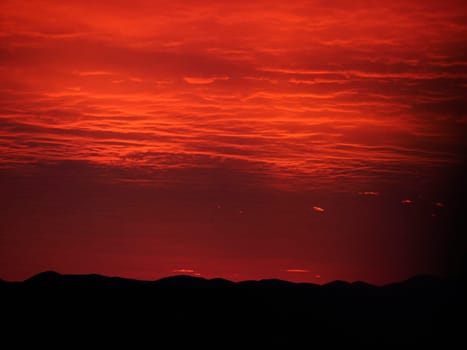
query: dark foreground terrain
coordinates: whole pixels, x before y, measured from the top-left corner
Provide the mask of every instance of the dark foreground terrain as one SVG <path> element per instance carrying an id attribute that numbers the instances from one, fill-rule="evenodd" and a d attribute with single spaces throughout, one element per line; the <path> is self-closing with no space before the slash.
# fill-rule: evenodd
<path id="1" fill-rule="evenodd" d="M 277 280 L 248 281 L 236 283 L 220 279 L 209 280 L 185 276 L 176 276 L 154 281 L 141 281 L 92 275 L 63 275 L 46 271 L 23 282 L 0 282 L 1 331 L 3 342 L 13 341 L 16 348 L 24 347 L 32 341 L 37 347 L 44 346 L 99 348 L 119 347 L 128 348 L 158 348 L 165 349 L 180 348 L 253 348 L 329 348 L 337 345 L 348 348 L 366 345 L 376 349 L 384 347 L 405 346 L 418 347 L 423 346 L 458 347 L 465 343 L 465 285 L 460 280 L 443 280 L 428 276 L 418 276 L 404 282 L 378 287 L 359 282 L 349 283 L 338 281 L 326 285 L 298 284 Z"/>

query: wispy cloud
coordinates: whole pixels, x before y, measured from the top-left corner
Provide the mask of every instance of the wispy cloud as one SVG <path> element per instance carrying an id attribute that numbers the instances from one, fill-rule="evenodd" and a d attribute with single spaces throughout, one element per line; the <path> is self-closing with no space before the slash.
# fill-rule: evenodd
<path id="1" fill-rule="evenodd" d="M 76 73 L 79 75 L 82 76 L 110 76 L 115 75 L 115 73 L 107 71 L 81 71 Z"/>
<path id="2" fill-rule="evenodd" d="M 369 196 L 376 196 L 380 195 L 380 193 L 376 191 L 366 191 L 362 192 L 359 192 L 360 195 Z"/>
<path id="3" fill-rule="evenodd" d="M 172 270 L 172 272 L 179 273 L 186 273 L 191 274 L 195 272 L 195 270 L 191 269 L 182 268 L 180 269 L 176 269 Z"/>
<path id="4" fill-rule="evenodd" d="M 38 12 L 33 3 L 21 4 L 8 0 L 2 8 L 2 40 L 0 112 L 0 163 L 5 167 L 50 160 L 69 159 L 93 162 L 101 166 L 141 166 L 162 169 L 217 169 L 236 163 L 236 170 L 264 178 L 263 185 L 284 189 L 341 186 L 354 193 L 364 186 L 422 177 L 434 170 L 457 164 L 463 158 L 465 119 L 463 108 L 465 100 L 466 62 L 459 47 L 465 46 L 465 24 L 459 20 L 459 6 L 454 2 L 416 4 L 399 1 L 379 6 L 341 1 L 340 10 L 321 2 L 312 5 L 296 0 L 285 5 L 278 1 L 261 1 L 239 6 L 229 3 L 214 6 L 166 5 L 136 1 L 130 6 L 124 2 L 115 5 L 72 2 L 66 6 L 44 3 Z M 210 160 L 209 165 L 197 162 L 202 156 Z M 368 196 L 378 195 L 374 190 L 359 193 Z"/>
<path id="5" fill-rule="evenodd" d="M 326 210 L 323 208 L 318 206 L 314 206 L 311 208 L 315 211 L 319 213 L 322 213 Z"/>
<path id="6" fill-rule="evenodd" d="M 219 77 L 190 77 L 188 76 L 183 78 L 183 80 L 190 84 L 197 85 L 202 85 L 214 83 L 216 81 L 222 81 L 229 80 L 229 78 L 225 76 Z"/>

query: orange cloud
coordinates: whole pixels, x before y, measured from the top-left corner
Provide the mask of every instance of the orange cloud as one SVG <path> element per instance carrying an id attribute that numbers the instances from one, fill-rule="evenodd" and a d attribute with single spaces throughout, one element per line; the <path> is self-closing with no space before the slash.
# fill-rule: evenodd
<path id="1" fill-rule="evenodd" d="M 186 76 L 188 77 L 183 77 L 183 80 L 190 84 L 197 85 L 202 85 L 214 83 L 215 81 L 228 80 L 230 79 L 227 77 L 190 77 Z"/>
<path id="2" fill-rule="evenodd" d="M 116 74 L 108 71 L 83 71 L 81 72 L 76 73 L 81 76 L 111 76 Z"/>
<path id="3" fill-rule="evenodd" d="M 456 2 L 416 4 L 400 1 L 378 6 L 341 0 L 338 8 L 321 3 L 268 1 L 210 6 L 187 2 L 171 5 L 137 0 L 110 5 L 105 3 L 44 1 L 40 3 L 5 0 L 1 7 L 2 33 L 0 68 L 1 78 L 0 167 L 7 167 L 68 159 L 91 162 L 100 166 L 137 166 L 162 170 L 177 169 L 216 169 L 234 163 L 237 171 L 263 178 L 260 185 L 284 189 L 341 188 L 354 193 L 371 181 L 372 186 L 400 179 L 415 179 L 429 172 L 458 164 L 463 155 L 462 128 L 466 63 L 461 50 L 466 41 Z M 195 161 L 200 158 L 209 159 L 208 164 Z M 369 190 L 361 195 L 377 195 Z M 181 180 L 172 178 L 174 185 Z"/>
<path id="4" fill-rule="evenodd" d="M 350 70 L 311 70 L 299 69 L 279 68 L 265 67 L 260 69 L 261 71 L 294 75 L 330 76 L 340 76 L 342 82 L 348 79 L 355 78 L 384 79 L 399 79 L 422 80 L 430 80 L 444 78 L 458 78 L 463 79 L 467 78 L 467 74 L 459 73 L 448 73 L 450 72 L 436 73 L 432 72 L 428 73 L 423 73 L 401 72 L 393 73 Z M 311 81 L 303 80 L 292 80 L 288 80 L 297 83 L 308 83 Z"/>

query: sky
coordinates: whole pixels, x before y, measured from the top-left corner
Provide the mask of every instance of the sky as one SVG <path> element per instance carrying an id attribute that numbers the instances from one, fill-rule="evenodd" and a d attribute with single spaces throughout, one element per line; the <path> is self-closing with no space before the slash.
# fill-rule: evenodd
<path id="1" fill-rule="evenodd" d="M 460 273 L 466 250 L 462 233 L 467 119 L 466 107 L 467 63 L 467 4 L 463 1 L 372 1 L 368 0 L 308 1 L 166 1 L 132 0 L 104 1 L 2 0 L 0 7 L 0 279 L 22 280 L 47 269 L 67 273 L 95 273 L 145 279 L 181 274 L 237 280 L 271 278 L 322 283 L 334 280 L 362 280 L 379 284 L 398 281 L 424 272 L 444 276 Z"/>

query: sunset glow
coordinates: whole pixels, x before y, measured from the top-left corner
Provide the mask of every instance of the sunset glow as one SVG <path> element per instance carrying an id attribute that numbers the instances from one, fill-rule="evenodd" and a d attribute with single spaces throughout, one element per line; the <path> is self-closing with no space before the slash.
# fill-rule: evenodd
<path id="1" fill-rule="evenodd" d="M 3 0 L 0 5 L 0 190 L 2 210 L 0 228 L 0 278 L 21 279 L 48 268 L 71 273 L 103 273 L 141 278 L 161 277 L 175 272 L 195 273 L 179 266 L 193 266 L 205 276 L 238 279 L 278 277 L 287 279 L 296 278 L 283 266 L 314 266 L 327 278 L 385 282 L 423 272 L 440 272 L 448 267 L 440 266 L 454 236 L 447 224 L 457 213 L 457 182 L 464 162 L 466 126 L 465 91 L 467 80 L 465 1 L 457 1 L 265 1 L 59 1 L 49 0 L 27 1 Z M 434 219 L 432 205 L 446 210 Z M 408 213 L 406 204 L 418 209 Z M 439 227 L 447 232 L 438 237 Z"/>

